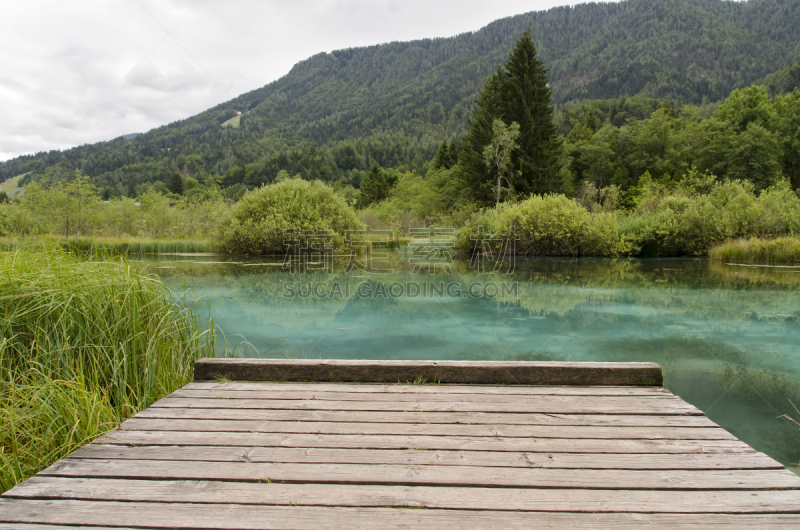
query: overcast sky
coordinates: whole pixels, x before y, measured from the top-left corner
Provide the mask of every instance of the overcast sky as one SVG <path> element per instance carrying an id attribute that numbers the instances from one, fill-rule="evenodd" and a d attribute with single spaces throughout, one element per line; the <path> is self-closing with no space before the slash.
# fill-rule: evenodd
<path id="1" fill-rule="evenodd" d="M 3 1 L 0 31 L 0 161 L 22 154 L 111 139 L 127 133 L 144 131 L 192 115 L 282 77 L 297 62 L 319 52 L 392 41 L 447 36 L 479 29 L 497 18 L 574 3 L 566 0 L 80 0 L 28 0 L 21 2 Z"/>

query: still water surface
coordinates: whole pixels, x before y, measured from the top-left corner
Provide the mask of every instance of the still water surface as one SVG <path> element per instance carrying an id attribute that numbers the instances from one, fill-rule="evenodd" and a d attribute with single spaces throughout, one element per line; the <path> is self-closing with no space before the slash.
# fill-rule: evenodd
<path id="1" fill-rule="evenodd" d="M 664 368 L 667 387 L 743 440 L 787 465 L 800 462 L 800 432 L 778 416 L 789 413 L 800 419 L 789 401 L 800 405 L 800 267 L 747 267 L 696 260 L 517 260 L 513 274 L 475 273 L 467 261 L 454 263 L 451 275 L 441 270 L 415 273 L 401 254 L 393 257 L 390 274 L 372 275 L 357 270 L 345 272 L 346 262 L 334 262 L 333 272 L 311 271 L 292 274 L 273 261 L 219 263 L 219 257 L 175 255 L 143 260 L 175 291 L 192 290 L 193 296 L 207 299 L 221 337 L 220 352 L 227 348 L 240 357 L 353 359 L 624 361 L 654 361 Z"/>

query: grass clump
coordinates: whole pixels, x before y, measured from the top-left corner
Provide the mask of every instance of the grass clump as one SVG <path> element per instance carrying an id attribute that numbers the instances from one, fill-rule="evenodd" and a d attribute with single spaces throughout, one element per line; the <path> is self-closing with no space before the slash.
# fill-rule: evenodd
<path id="1" fill-rule="evenodd" d="M 726 242 L 711 249 L 709 253 L 710 258 L 721 261 L 744 263 L 759 263 L 782 264 L 800 263 L 800 238 L 792 237 L 781 237 L 772 239 L 760 239 L 756 238 L 735 240 Z"/>
<path id="2" fill-rule="evenodd" d="M 30 246 L 32 241 L 46 242 L 47 245 L 62 248 L 69 251 L 84 254 L 107 256 L 112 255 L 163 254 L 176 253 L 209 253 L 212 249 L 211 242 L 203 240 L 181 239 L 172 240 L 166 239 L 97 237 L 67 238 L 48 236 L 31 236 L 24 238 L 0 238 L 0 250 L 13 250 Z"/>
<path id="3" fill-rule="evenodd" d="M 6 490 L 103 433 L 191 380 L 195 359 L 214 355 L 214 328 L 208 326 L 201 305 L 180 303 L 157 278 L 135 271 L 121 261 L 85 261 L 61 248 L 24 248 L 0 254 L 0 491 Z"/>
<path id="4" fill-rule="evenodd" d="M 164 239 L 132 238 L 115 238 L 102 237 L 98 238 L 75 238 L 61 241 L 61 245 L 66 249 L 86 253 L 107 253 L 124 255 L 131 254 L 201 253 L 209 253 L 212 249 L 210 241 L 187 239 L 183 240 L 179 239 L 174 240 Z"/>

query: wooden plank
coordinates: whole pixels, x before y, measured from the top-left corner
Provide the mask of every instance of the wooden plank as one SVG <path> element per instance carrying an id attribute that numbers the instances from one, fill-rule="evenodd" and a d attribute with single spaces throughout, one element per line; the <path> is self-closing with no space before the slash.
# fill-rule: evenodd
<path id="1" fill-rule="evenodd" d="M 462 412 L 550 413 L 559 414 L 645 414 L 664 415 L 668 414 L 691 415 L 703 415 L 699 409 L 677 398 L 649 399 L 644 400 L 631 397 L 606 397 L 601 399 L 591 396 L 542 396 L 538 401 L 505 403 L 467 402 L 428 402 L 424 401 L 403 403 L 389 402 L 354 401 L 292 400 L 212 399 L 188 399 L 167 397 L 155 403 L 152 408 L 200 408 L 310 410 L 385 411 Z"/>
<path id="2" fill-rule="evenodd" d="M 580 397 L 582 399 L 604 399 L 608 397 L 643 400 L 673 400 L 681 399 L 669 394 L 653 394 L 637 396 L 624 395 L 606 396 L 584 395 L 530 395 L 508 394 L 501 395 L 487 394 L 411 393 L 349 392 L 320 391 L 312 389 L 302 391 L 296 390 L 287 391 L 273 390 L 263 391 L 207 390 L 182 389 L 169 394 L 169 398 L 204 399 L 270 400 L 307 400 L 342 401 L 387 401 L 399 403 L 408 402 L 468 402 L 491 403 L 536 403 L 553 397 L 564 398 Z"/>
<path id="3" fill-rule="evenodd" d="M 505 385 L 501 386 L 481 385 L 465 385 L 431 384 L 421 385 L 362 383 L 351 384 L 322 382 L 312 383 L 270 382 L 234 382 L 196 381 L 185 385 L 184 390 L 208 390 L 269 392 L 273 391 L 292 392 L 314 391 L 319 392 L 435 394 L 498 395 L 521 395 L 525 396 L 542 395 L 648 396 L 674 395 L 664 387 L 599 386 L 525 386 Z"/>
<path id="4" fill-rule="evenodd" d="M 269 409 L 261 410 L 235 409 L 170 408 L 150 408 L 137 414 L 137 418 L 244 420 L 281 421 L 343 422 L 380 423 L 425 423 L 479 425 L 484 424 L 529 425 L 623 426 L 638 427 L 713 427 L 718 426 L 705 416 L 689 415 L 626 415 L 529 413 L 531 414 L 460 412 L 456 413 L 440 412 L 399 412 L 395 411 L 381 412 L 280 410 Z"/>
<path id="5" fill-rule="evenodd" d="M 414 381 L 421 377 L 429 381 L 457 384 L 575 385 L 584 386 L 663 386 L 663 375 L 660 367 L 654 363 L 590 363 L 463 361 L 402 361 L 334 360 L 247 359 L 199 359 L 195 365 L 195 380 L 213 380 L 222 376 L 239 381 L 306 381 L 377 382 L 388 383 Z"/>
<path id="6" fill-rule="evenodd" d="M 243 463 L 234 465 L 217 462 L 206 462 L 202 465 L 183 461 L 160 461 L 155 467 L 150 461 L 65 459 L 40 472 L 39 476 L 177 480 L 247 481 L 270 480 L 274 482 L 332 484 L 376 484 L 450 486 L 482 486 L 522 488 L 629 489 L 734 490 L 787 489 L 800 488 L 800 477 L 787 470 L 590 470 L 534 468 L 489 468 L 442 466 L 420 466 L 369 464 L 315 464 Z"/>
<path id="7" fill-rule="evenodd" d="M 733 435 L 719 427 L 699 428 L 671 427 L 537 426 L 503 425 L 478 425 L 371 423 L 287 422 L 220 420 L 191 420 L 132 418 L 123 423 L 121 428 L 125 430 L 160 431 L 250 432 L 275 433 L 345 434 L 382 435 L 418 435 L 449 436 L 545 438 L 620 439 L 681 439 L 704 440 L 737 440 Z"/>
<path id="8" fill-rule="evenodd" d="M 145 445 L 241 446 L 364 449 L 476 450 L 481 451 L 600 453 L 728 453 L 755 452 L 748 445 L 736 440 L 613 440 L 493 438 L 446 436 L 397 436 L 288 434 L 262 433 L 127 431 L 120 430 L 111 432 L 98 438 L 98 443 Z"/>
<path id="9" fill-rule="evenodd" d="M 70 458 L 152 460 L 276 463 L 297 463 L 386 464 L 537 468 L 612 469 L 784 469 L 783 465 L 763 453 L 661 454 L 602 454 L 538 453 L 475 451 L 364 450 L 313 448 L 285 448 L 205 446 L 143 446 L 107 445 L 92 443 L 71 453 Z"/>
<path id="10" fill-rule="evenodd" d="M 800 513 L 800 490 L 771 491 L 680 491 L 624 490 L 548 489 L 463 488 L 410 486 L 301 485 L 273 483 L 255 483 L 204 481 L 200 482 L 173 480 L 166 481 L 89 479 L 77 480 L 53 477 L 35 477 L 17 488 L 6 498 L 57 499 L 214 504 L 269 505 L 296 503 L 300 506 L 343 506 L 360 507 L 417 506 L 431 509 L 613 513 L 673 513 L 677 510 L 686 513 Z"/>
<path id="11" fill-rule="evenodd" d="M 231 530 L 297 529 L 324 528 L 335 530 L 351 530 L 355 528 L 421 528 L 435 530 L 446 528 L 523 529 L 538 528 L 569 528 L 580 529 L 657 527 L 692 530 L 705 527 L 776 528 L 796 529 L 800 524 L 800 514 L 675 514 L 567 513 L 393 509 L 389 508 L 344 508 L 230 505 L 216 505 L 185 503 L 100 502 L 69 500 L 0 499 L 0 521 L 17 522 L 39 522 L 51 524 L 81 524 L 108 525 L 110 520 L 119 526 L 135 526 L 141 528 L 164 528 Z"/>
<path id="12" fill-rule="evenodd" d="M 44 525 L 38 524 L 16 523 L 0 523 L 0 530 L 119 530 L 122 528 L 126 528 L 133 529 L 133 527 L 117 527 L 83 526 L 72 526 L 52 525 L 48 524 Z"/>

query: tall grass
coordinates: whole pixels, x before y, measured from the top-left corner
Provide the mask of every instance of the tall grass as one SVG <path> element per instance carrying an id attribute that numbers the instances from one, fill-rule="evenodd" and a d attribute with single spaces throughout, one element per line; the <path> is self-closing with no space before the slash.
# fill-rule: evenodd
<path id="1" fill-rule="evenodd" d="M 122 261 L 86 261 L 60 248 L 31 247 L 0 253 L 0 491 L 4 491 L 106 431 L 191 380 L 195 359 L 214 355 L 214 332 L 201 305 L 180 302 L 155 278 L 133 270 Z"/>
<path id="2" fill-rule="evenodd" d="M 38 241 L 45 241 L 47 245 L 60 247 L 67 250 L 87 254 L 108 254 L 119 255 L 183 253 L 207 253 L 212 251 L 211 243 L 204 240 L 165 240 L 161 239 L 93 237 L 89 238 L 55 238 L 51 236 L 41 236 Z M 31 245 L 31 239 L 4 238 L 0 240 L 0 249 L 9 250 L 25 247 Z"/>
<path id="3" fill-rule="evenodd" d="M 727 242 L 710 249 L 709 254 L 711 259 L 723 261 L 746 263 L 800 263 L 800 238 L 788 237 L 771 239 L 762 239 L 736 240 Z"/>

